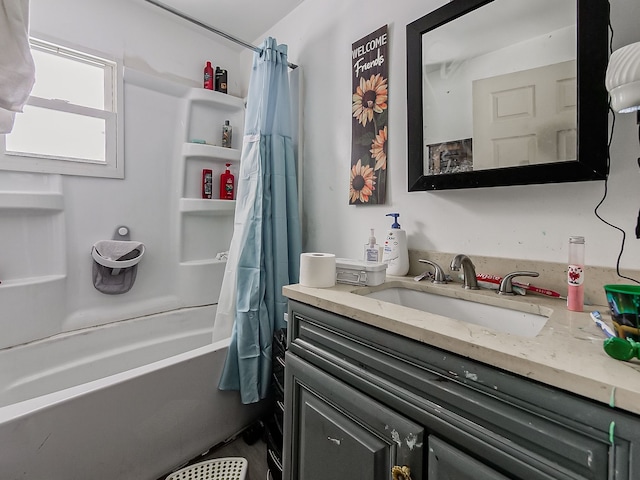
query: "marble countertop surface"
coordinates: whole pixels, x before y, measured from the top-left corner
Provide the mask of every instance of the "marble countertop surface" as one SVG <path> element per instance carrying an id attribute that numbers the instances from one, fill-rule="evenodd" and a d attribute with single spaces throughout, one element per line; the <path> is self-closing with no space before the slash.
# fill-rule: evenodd
<path id="1" fill-rule="evenodd" d="M 596 326 L 588 313 L 593 310 L 600 311 L 606 323 L 611 326 L 607 306 L 585 306 L 585 312 L 572 312 L 567 310 L 565 300 L 533 294 L 509 297 L 500 296 L 493 290 L 466 290 L 458 283 L 435 285 L 427 281 L 415 282 L 412 277 L 387 277 L 386 282 L 378 287 L 367 287 L 339 284 L 330 288 L 309 288 L 298 284 L 283 287 L 283 294 L 288 298 L 362 322 L 499 368 L 636 414 L 640 414 L 640 360 L 622 362 L 609 357 L 603 350 L 604 333 Z M 404 287 L 543 315 L 549 317 L 539 334 L 532 338 L 499 332 L 492 329 L 362 296 L 364 294 L 391 287 Z"/>

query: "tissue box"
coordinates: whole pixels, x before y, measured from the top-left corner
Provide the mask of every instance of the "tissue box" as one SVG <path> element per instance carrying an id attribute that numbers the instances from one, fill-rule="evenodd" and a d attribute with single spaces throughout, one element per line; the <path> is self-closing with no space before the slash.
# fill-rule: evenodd
<path id="1" fill-rule="evenodd" d="M 339 283 L 366 286 L 375 286 L 380 285 L 385 282 L 387 265 L 388 264 L 380 262 L 369 262 L 358 260 L 340 258 L 336 258 L 336 282 Z"/>

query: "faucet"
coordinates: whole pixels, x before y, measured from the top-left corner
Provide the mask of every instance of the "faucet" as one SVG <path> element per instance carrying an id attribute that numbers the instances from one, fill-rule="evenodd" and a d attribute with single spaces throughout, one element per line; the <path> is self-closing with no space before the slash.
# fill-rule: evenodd
<path id="1" fill-rule="evenodd" d="M 417 260 L 422 263 L 428 264 L 434 268 L 434 278 L 431 283 L 438 284 L 446 284 L 446 276 L 443 269 L 436 263 L 429 260 L 422 259 Z M 425 277 L 421 275 L 422 279 Z"/>
<path id="2" fill-rule="evenodd" d="M 476 274 L 474 265 L 469 257 L 463 254 L 457 254 L 453 259 L 450 266 L 451 270 L 455 271 L 459 271 L 462 265 L 463 271 L 463 285 L 465 289 L 470 289 L 475 290 L 479 289 L 477 282 Z"/>
<path id="3" fill-rule="evenodd" d="M 512 282 L 513 278 L 520 276 L 538 277 L 540 273 L 531 271 L 517 271 L 508 274 L 504 276 L 501 282 L 497 293 L 501 295 L 514 295 Z"/>

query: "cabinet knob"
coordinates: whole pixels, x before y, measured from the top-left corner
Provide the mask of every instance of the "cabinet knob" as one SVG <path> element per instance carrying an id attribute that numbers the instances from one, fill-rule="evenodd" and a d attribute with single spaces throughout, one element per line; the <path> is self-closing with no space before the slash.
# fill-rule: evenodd
<path id="1" fill-rule="evenodd" d="M 410 468 L 406 466 L 393 466 L 392 470 L 391 471 L 393 480 L 412 480 L 410 474 Z"/>

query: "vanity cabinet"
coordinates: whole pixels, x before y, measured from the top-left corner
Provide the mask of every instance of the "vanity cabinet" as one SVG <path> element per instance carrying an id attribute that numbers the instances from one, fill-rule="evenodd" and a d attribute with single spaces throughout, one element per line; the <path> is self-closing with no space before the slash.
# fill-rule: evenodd
<path id="1" fill-rule="evenodd" d="M 433 480 L 508 480 L 508 478 L 502 475 L 492 468 L 488 466 L 459 450 L 435 436 L 431 435 L 428 442 L 428 479 Z"/>
<path id="2" fill-rule="evenodd" d="M 323 478 L 390 479 L 392 466 L 409 466 L 412 480 L 591 479 L 628 480 L 640 478 L 640 419 L 636 416 L 492 367 L 300 302 L 289 300 L 288 349 L 286 356 L 283 472 L 285 480 L 313 480 Z"/>
<path id="3" fill-rule="evenodd" d="M 295 373 L 290 378 L 290 397 L 296 410 L 295 416 L 298 420 L 294 426 L 296 442 L 291 445 L 295 462 L 295 475 L 288 477 L 309 480 L 325 480 L 329 478 L 360 478 L 372 480 L 388 480 L 393 465 L 410 465 L 415 475 L 421 473 L 423 442 L 423 428 L 368 396 L 340 381 L 292 354 L 287 360 L 287 369 Z"/>

